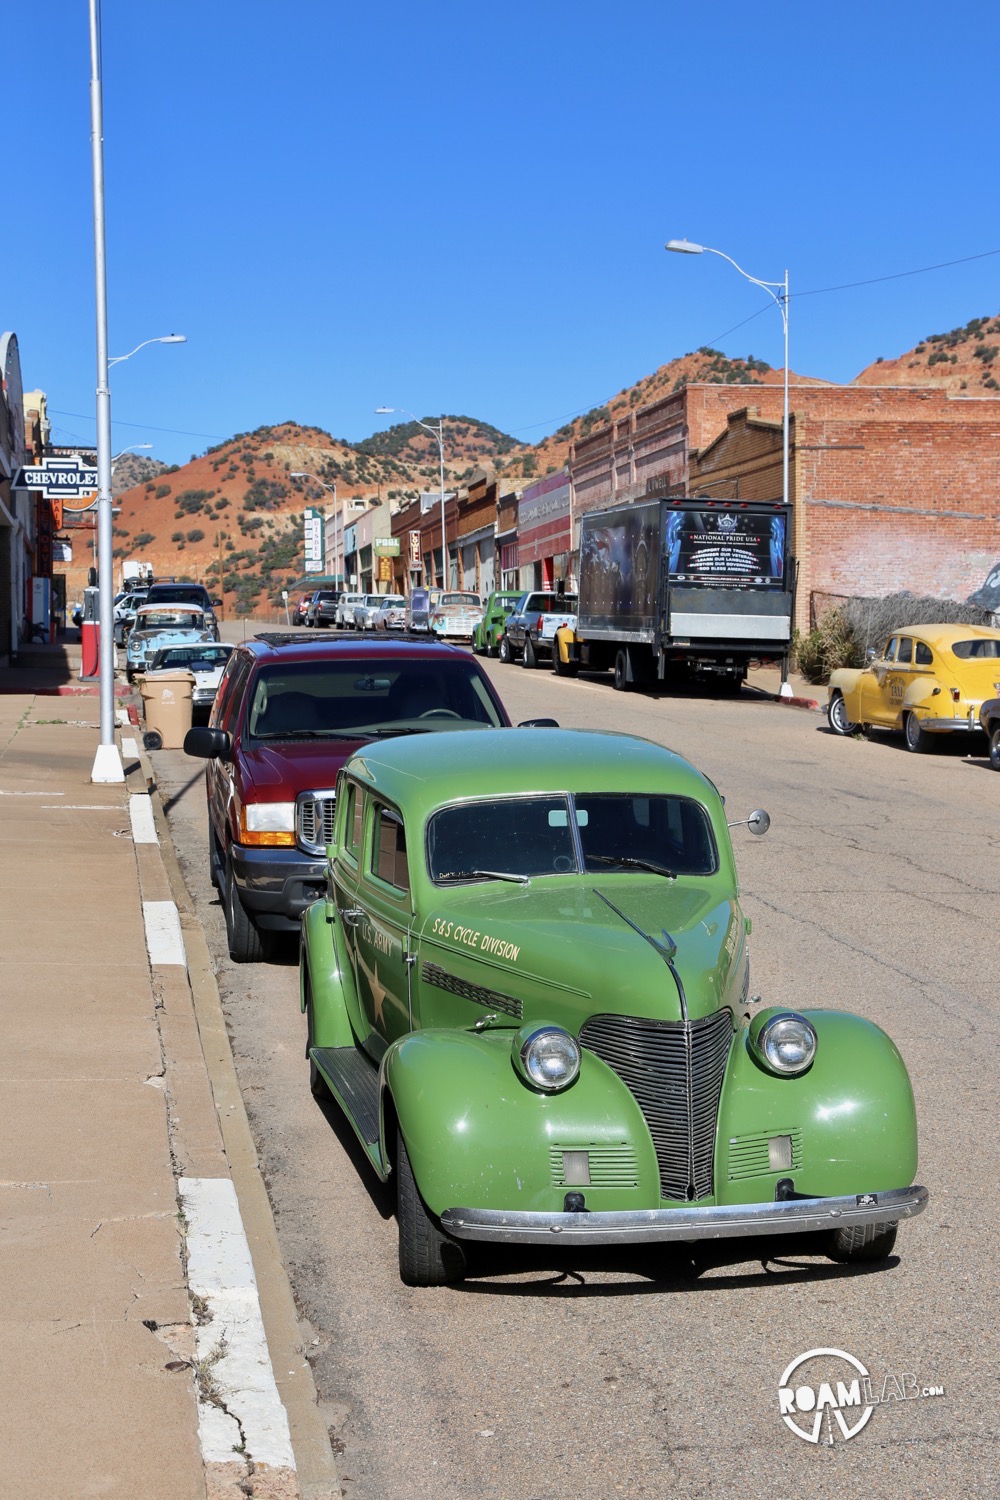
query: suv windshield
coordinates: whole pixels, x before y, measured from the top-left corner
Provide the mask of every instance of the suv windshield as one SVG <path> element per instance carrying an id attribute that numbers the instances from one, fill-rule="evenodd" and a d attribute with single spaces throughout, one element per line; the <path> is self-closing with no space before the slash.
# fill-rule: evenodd
<path id="1" fill-rule="evenodd" d="M 250 736 L 258 740 L 298 738 L 355 738 L 421 730 L 500 727 L 504 723 L 483 682 L 469 661 L 403 663 L 394 660 L 363 662 L 356 659 L 266 667 L 261 670 L 250 700 L 246 723 Z"/>
<path id="2" fill-rule="evenodd" d="M 504 874 L 528 877 L 566 873 L 631 873 L 638 870 L 669 876 L 708 876 L 718 870 L 718 857 L 707 811 L 697 802 L 685 797 L 578 793 L 574 796 L 507 798 L 457 805 L 438 812 L 429 822 L 427 835 L 428 865 L 432 880 L 443 882 L 488 878 Z"/>

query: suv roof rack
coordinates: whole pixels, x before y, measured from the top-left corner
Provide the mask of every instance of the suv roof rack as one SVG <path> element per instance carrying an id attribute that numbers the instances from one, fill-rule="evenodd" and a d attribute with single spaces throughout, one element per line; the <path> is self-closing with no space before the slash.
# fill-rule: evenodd
<path id="1" fill-rule="evenodd" d="M 299 629 L 292 631 L 260 631 L 250 638 L 271 646 L 315 644 L 321 642 L 349 647 L 361 641 L 377 644 L 391 645 L 401 642 L 425 645 L 447 646 L 453 649 L 460 649 L 457 643 L 440 639 L 430 632 L 355 630 L 347 634 L 334 634 L 324 629 L 306 630 Z"/>

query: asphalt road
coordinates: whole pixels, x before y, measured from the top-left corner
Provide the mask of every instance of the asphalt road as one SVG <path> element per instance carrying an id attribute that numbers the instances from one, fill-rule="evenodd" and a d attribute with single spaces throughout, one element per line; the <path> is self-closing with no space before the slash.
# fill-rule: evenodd
<path id="1" fill-rule="evenodd" d="M 781 1497 L 998 1496 L 996 1416 L 995 1140 L 996 958 L 1000 857 L 994 831 L 1000 776 L 954 748 L 916 757 L 891 738 L 836 740 L 819 714 L 780 706 L 747 688 L 739 699 L 614 693 L 609 680 L 585 682 L 488 662 L 514 720 L 549 713 L 563 724 L 641 733 L 687 755 L 718 783 L 734 819 L 761 805 L 773 818 L 766 838 L 733 830 L 746 910 L 753 919 L 751 992 L 776 1005 L 852 1008 L 883 1026 L 899 1045 L 914 1081 L 921 1132 L 919 1179 L 931 1189 L 929 1210 L 900 1231 L 896 1254 L 884 1268 L 858 1270 L 764 1243 L 561 1254 L 548 1250 L 482 1252 L 464 1286 L 414 1291 L 399 1283 L 391 1203 L 332 1107 L 327 1113 L 309 1096 L 293 943 L 278 963 L 238 967 L 228 961 L 222 914 L 208 881 L 202 770 L 178 751 L 153 756 L 177 851 L 215 956 L 233 1051 L 347 1495 L 362 1500 L 650 1496 Z M 786 1365 L 817 1347 L 845 1351 L 868 1367 L 875 1395 L 942 1385 L 945 1395 L 885 1401 L 855 1438 L 808 1444 L 782 1424 L 776 1390 Z"/>

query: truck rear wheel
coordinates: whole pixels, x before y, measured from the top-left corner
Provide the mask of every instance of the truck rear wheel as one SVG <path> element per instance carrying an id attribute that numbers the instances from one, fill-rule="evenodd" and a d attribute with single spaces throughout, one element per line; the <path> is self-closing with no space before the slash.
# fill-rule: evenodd
<path id="1" fill-rule="evenodd" d="M 619 691 L 628 691 L 632 685 L 629 679 L 628 671 L 629 663 L 627 650 L 622 648 L 617 651 L 614 667 L 614 688 Z"/>
<path id="2" fill-rule="evenodd" d="M 536 652 L 530 634 L 526 634 L 522 659 L 522 665 L 527 668 L 533 668 L 537 667 L 538 661 Z"/>

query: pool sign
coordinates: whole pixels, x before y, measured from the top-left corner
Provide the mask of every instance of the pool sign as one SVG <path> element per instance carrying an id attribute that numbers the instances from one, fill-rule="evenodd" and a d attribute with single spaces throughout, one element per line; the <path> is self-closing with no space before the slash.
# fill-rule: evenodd
<path id="1" fill-rule="evenodd" d="M 24 489 L 44 496 L 63 500 L 64 507 L 70 509 L 83 509 L 93 501 L 98 487 L 98 468 L 86 466 L 79 455 L 68 457 L 45 457 L 40 465 L 20 469 L 15 477 L 14 488 Z M 75 499 L 84 501 L 83 505 L 74 506 L 70 502 Z"/>

